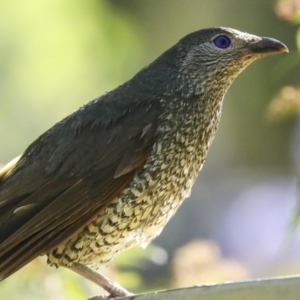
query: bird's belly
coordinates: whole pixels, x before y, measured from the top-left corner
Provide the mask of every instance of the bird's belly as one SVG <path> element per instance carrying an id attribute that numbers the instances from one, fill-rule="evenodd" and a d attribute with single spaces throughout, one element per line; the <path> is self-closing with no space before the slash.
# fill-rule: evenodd
<path id="1" fill-rule="evenodd" d="M 171 217 L 176 211 L 182 199 L 182 196 L 172 196 L 164 192 L 164 198 L 169 200 L 164 202 L 163 206 L 159 200 L 155 206 L 150 195 L 145 194 L 136 199 L 128 202 L 123 201 L 121 197 L 117 199 L 79 234 L 67 242 L 48 254 L 48 263 L 58 266 L 70 266 L 75 262 L 79 262 L 86 265 L 89 265 L 96 269 L 99 265 L 108 263 L 111 260 L 118 254 L 137 245 L 145 247 L 155 236 L 159 235 L 163 228 Z"/>

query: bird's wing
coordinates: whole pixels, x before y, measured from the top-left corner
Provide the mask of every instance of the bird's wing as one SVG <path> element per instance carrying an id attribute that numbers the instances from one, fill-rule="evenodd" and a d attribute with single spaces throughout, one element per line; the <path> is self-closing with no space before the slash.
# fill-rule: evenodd
<path id="1" fill-rule="evenodd" d="M 157 110 L 153 110 L 140 106 L 123 112 L 118 118 L 112 118 L 112 123 L 90 122 L 77 126 L 67 119 L 51 129 L 43 135 L 27 149 L 21 158 L 4 168 L 0 173 L 0 280 L 6 278 L 40 254 L 47 253 L 72 237 L 88 224 L 114 199 L 122 192 L 132 179 L 134 175 L 144 164 L 152 149 L 157 129 Z M 76 126 L 76 133 L 64 132 L 70 130 Z"/>

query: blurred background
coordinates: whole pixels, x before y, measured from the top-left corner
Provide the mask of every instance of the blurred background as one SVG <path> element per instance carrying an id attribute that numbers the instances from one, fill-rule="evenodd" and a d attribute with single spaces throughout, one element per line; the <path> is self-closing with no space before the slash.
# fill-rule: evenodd
<path id="1" fill-rule="evenodd" d="M 289 55 L 272 56 L 256 62 L 240 75 L 226 95 L 221 124 L 205 165 L 192 191 L 191 197 L 186 200 L 158 238 L 145 250 L 136 248 L 124 253 L 100 271 L 136 293 L 154 290 L 278 275 L 288 275 L 300 273 L 300 234 L 296 226 L 291 230 L 291 222 L 297 210 L 299 198 L 298 179 L 298 166 L 300 162 L 300 124 L 298 118 L 300 111 L 300 52 L 300 0 L 254 0 L 250 1 L 230 0 L 154 0 L 150 1 L 130 0 L 50 0 L 0 1 L 0 165 L 22 153 L 29 144 L 52 125 L 88 101 L 117 86 L 125 81 L 188 33 L 205 27 L 226 26 L 262 36 L 268 36 L 281 40 L 290 48 Z M 68 270 L 61 268 L 57 270 L 46 265 L 44 256 L 37 259 L 0 284 L 0 292 L 2 299 L 31 299 L 80 300 L 102 291 L 98 287 Z"/>

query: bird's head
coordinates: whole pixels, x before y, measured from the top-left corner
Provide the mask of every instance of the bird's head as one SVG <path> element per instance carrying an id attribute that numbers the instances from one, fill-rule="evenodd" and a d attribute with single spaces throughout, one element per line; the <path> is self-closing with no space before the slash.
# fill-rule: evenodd
<path id="1" fill-rule="evenodd" d="M 193 93 L 202 94 L 214 87 L 218 87 L 223 94 L 238 74 L 248 65 L 255 60 L 266 55 L 284 52 L 288 52 L 288 48 L 282 43 L 277 40 L 271 38 L 261 37 L 228 28 L 221 27 L 215 28 L 205 29 L 192 33 L 181 39 L 175 47 L 178 48 L 176 52 L 180 55 L 180 59 L 178 59 L 180 76 L 184 77 L 188 81 L 184 82 L 189 85 L 189 90 L 194 89 Z"/>

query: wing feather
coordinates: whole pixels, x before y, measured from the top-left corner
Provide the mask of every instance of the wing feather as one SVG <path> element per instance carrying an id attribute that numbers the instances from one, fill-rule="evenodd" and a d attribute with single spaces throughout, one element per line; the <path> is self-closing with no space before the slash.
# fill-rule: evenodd
<path id="1" fill-rule="evenodd" d="M 137 105 L 116 117 L 112 117 L 113 122 L 102 121 L 87 122 L 80 120 L 87 113 L 80 111 L 55 126 L 30 145 L 22 156 L 11 164 L 1 173 L 0 184 L 0 279 L 4 279 L 39 255 L 49 252 L 75 235 L 91 222 L 105 207 L 119 195 L 130 182 L 136 173 L 143 165 L 151 152 L 157 129 L 157 122 L 159 110 L 150 110 L 148 106 L 141 106 Z M 109 106 L 112 111 L 107 111 L 108 117 L 115 112 L 114 106 Z M 92 109 L 89 105 L 86 110 Z M 132 103 L 127 103 L 130 108 Z M 98 109 L 93 108 L 93 113 Z"/>

